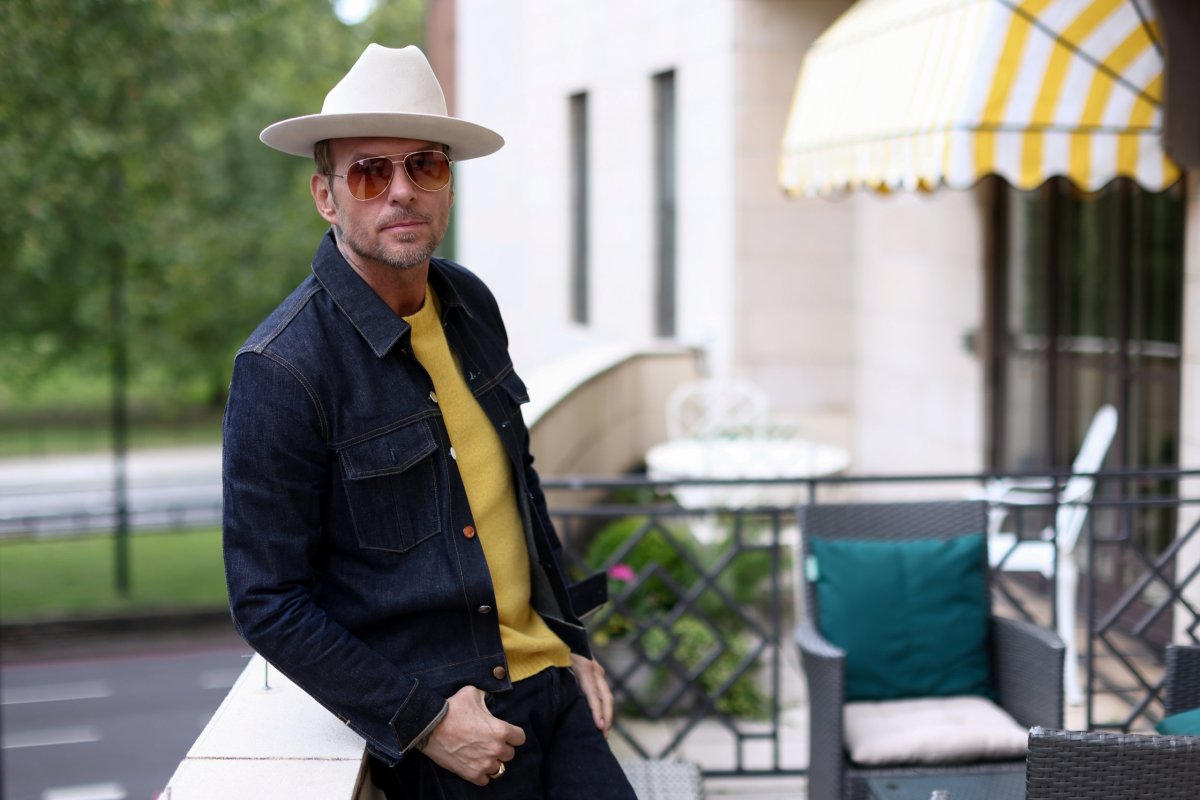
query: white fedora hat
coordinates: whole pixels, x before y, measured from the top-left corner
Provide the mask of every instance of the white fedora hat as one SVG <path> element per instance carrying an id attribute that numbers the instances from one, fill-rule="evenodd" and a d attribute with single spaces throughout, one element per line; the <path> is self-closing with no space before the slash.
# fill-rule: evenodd
<path id="1" fill-rule="evenodd" d="M 443 92 L 425 55 L 416 46 L 394 49 L 371 43 L 350 70 L 326 96 L 321 113 L 287 119 L 270 125 L 261 132 L 260 139 L 270 147 L 294 155 L 312 157 L 315 143 L 325 139 L 357 137 L 388 137 L 424 140 L 446 145 L 453 160 L 463 160 L 488 155 L 498 150 L 505 142 L 500 135 L 486 127 L 448 116 Z"/>

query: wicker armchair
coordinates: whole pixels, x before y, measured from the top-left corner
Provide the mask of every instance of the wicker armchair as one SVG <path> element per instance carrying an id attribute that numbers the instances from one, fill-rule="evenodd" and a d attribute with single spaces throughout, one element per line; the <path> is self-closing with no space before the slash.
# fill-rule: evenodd
<path id="1" fill-rule="evenodd" d="M 1194 800 L 1200 793 L 1200 737 L 1049 730 L 1037 727 L 1031 730 L 1027 768 L 1027 800 L 1100 800 L 1114 797 L 1151 800 Z M 1166 649 L 1164 691 L 1164 711 L 1168 716 L 1200 707 L 1200 646 L 1169 645 Z"/>
<path id="2" fill-rule="evenodd" d="M 863 799 L 868 797 L 867 779 L 919 774 L 962 774 L 977 771 L 1023 770 L 1024 759 L 962 764 L 903 765 L 860 765 L 850 760 L 844 745 L 845 653 L 824 638 L 818 628 L 817 592 L 811 582 L 805 581 L 805 618 L 794 634 L 807 682 L 810 713 L 808 795 L 811 800 Z M 992 677 L 998 704 L 1022 726 L 1062 727 L 1064 643 L 1052 632 L 1021 621 L 992 617 L 990 642 Z M 799 509 L 805 558 L 810 555 L 813 540 L 848 539 L 891 541 L 919 539 L 950 539 L 974 531 L 986 531 L 986 504 L 976 501 L 877 504 L 818 504 Z M 986 560 L 986 547 L 981 544 L 979 558 Z"/>
<path id="3" fill-rule="evenodd" d="M 1035 727 L 1030 733 L 1026 786 L 1027 800 L 1107 800 L 1111 798 L 1157 800 L 1195 800 L 1200 790 L 1200 737 L 1192 737 L 1051 730 Z"/>
<path id="4" fill-rule="evenodd" d="M 1166 649 L 1164 692 L 1164 713 L 1169 716 L 1200 707 L 1200 645 L 1168 645 Z"/>

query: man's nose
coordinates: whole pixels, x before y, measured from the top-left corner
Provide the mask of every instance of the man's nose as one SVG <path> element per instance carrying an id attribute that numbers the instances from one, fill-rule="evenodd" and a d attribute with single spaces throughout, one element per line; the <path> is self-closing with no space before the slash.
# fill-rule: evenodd
<path id="1" fill-rule="evenodd" d="M 398 203 L 407 203 L 412 201 L 420 190 L 412 181 L 408 174 L 402 162 L 394 162 L 392 179 L 387 191 L 389 202 Z"/>

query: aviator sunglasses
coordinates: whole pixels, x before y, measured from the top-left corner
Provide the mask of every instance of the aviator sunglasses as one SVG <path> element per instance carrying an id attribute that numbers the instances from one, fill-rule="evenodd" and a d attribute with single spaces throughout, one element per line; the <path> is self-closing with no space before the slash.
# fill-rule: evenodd
<path id="1" fill-rule="evenodd" d="M 441 190 L 449 184 L 451 176 L 450 159 L 443 151 L 427 150 L 404 154 L 377 156 L 361 159 L 350 164 L 345 175 L 333 174 L 333 177 L 345 178 L 351 196 L 360 201 L 371 200 L 383 194 L 391 184 L 397 163 L 401 164 L 410 181 L 419 189 L 432 192 Z"/>

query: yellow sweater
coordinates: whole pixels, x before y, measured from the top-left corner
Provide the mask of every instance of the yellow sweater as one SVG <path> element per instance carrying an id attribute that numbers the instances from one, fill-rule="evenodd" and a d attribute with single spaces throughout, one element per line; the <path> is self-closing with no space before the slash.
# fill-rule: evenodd
<path id="1" fill-rule="evenodd" d="M 426 302 L 418 312 L 403 319 L 411 325 L 413 353 L 432 379 L 452 446 L 452 453 L 464 483 L 475 527 L 483 547 L 496 597 L 498 619 L 511 680 L 516 681 L 529 677 L 551 666 L 570 666 L 569 648 L 550 629 L 530 604 L 531 581 L 528 549 L 516 500 L 516 492 L 510 462 L 497 432 L 464 381 L 455 356 L 451 353 L 440 320 L 440 307 L 431 287 L 427 287 Z"/>

